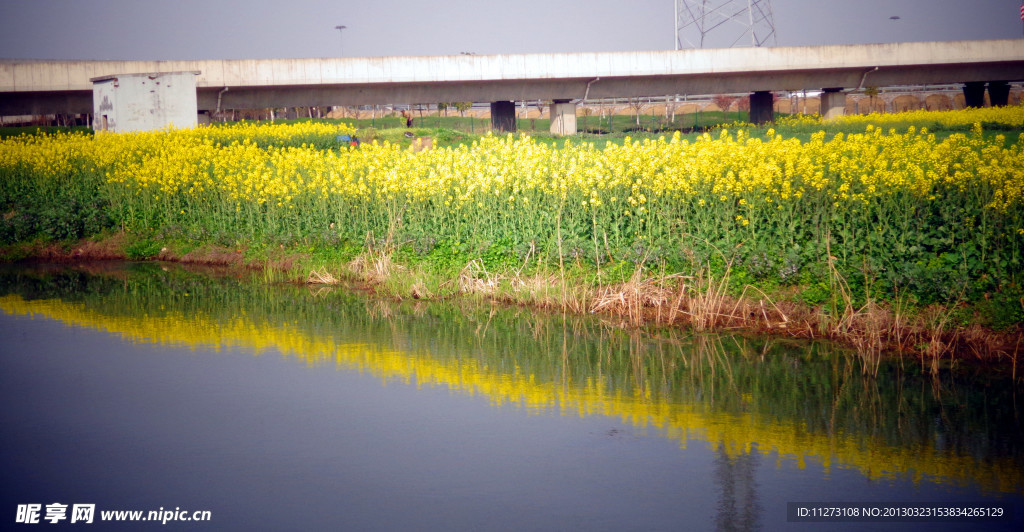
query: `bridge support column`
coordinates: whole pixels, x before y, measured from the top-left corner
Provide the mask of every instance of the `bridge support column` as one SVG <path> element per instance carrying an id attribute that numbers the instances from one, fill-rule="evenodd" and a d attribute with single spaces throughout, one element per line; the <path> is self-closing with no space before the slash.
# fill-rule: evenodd
<path id="1" fill-rule="evenodd" d="M 988 84 L 988 92 L 991 106 L 1004 106 L 1008 105 L 1010 87 L 1008 82 L 1004 81 L 990 81 Z"/>
<path id="2" fill-rule="evenodd" d="M 491 118 L 491 123 L 492 129 L 501 132 L 516 132 L 515 104 L 511 101 L 497 101 L 490 104 Z"/>
<path id="3" fill-rule="evenodd" d="M 984 107 L 984 102 L 985 82 L 966 82 L 963 87 L 963 91 L 965 99 L 965 107 Z"/>
<path id="4" fill-rule="evenodd" d="M 821 113 L 824 120 L 834 120 L 840 118 L 845 114 L 846 100 L 846 95 L 841 88 L 824 88 L 821 96 L 820 103 Z"/>
<path id="5" fill-rule="evenodd" d="M 750 121 L 755 124 L 769 123 L 773 121 L 773 94 L 768 91 L 756 91 L 749 95 L 750 107 Z"/>
<path id="6" fill-rule="evenodd" d="M 553 101 L 550 107 L 550 133 L 557 135 L 573 135 L 577 132 L 576 125 L 576 105 L 569 100 L 558 99 Z"/>

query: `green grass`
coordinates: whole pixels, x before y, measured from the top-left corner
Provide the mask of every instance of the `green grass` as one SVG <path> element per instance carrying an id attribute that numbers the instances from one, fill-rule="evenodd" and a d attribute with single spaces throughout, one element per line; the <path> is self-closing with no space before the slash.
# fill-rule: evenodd
<path id="1" fill-rule="evenodd" d="M 0 127 L 0 139 L 19 136 L 25 134 L 29 135 L 46 134 L 77 132 L 92 134 L 93 130 L 89 127 L 83 126 L 74 126 L 70 127 L 58 126 L 7 126 L 5 127 Z"/>
<path id="2" fill-rule="evenodd" d="M 577 113 L 577 129 L 580 134 L 620 136 L 630 134 L 635 135 L 680 130 L 685 131 L 702 130 L 736 122 L 748 121 L 748 113 L 711 111 L 687 114 L 677 114 L 674 121 L 662 115 L 641 114 L 638 121 L 634 115 L 620 115 L 602 116 L 595 114 L 588 116 Z M 370 118 L 321 119 L 317 121 L 348 123 L 361 130 L 392 131 L 411 131 L 422 136 L 430 135 L 432 131 L 439 130 L 481 135 L 493 130 L 489 118 L 462 117 L 452 113 L 448 116 L 426 115 L 421 117 L 414 113 L 413 128 L 406 128 L 404 118 L 393 116 Z M 546 118 L 517 118 L 517 132 L 529 134 L 547 134 L 550 130 L 550 120 Z M 286 123 L 308 121 L 312 119 L 304 118 L 292 120 L 276 120 L 275 123 Z"/>

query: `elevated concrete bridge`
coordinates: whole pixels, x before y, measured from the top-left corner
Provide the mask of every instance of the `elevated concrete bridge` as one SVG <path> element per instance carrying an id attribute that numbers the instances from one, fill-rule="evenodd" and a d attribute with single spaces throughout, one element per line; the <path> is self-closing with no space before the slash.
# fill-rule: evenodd
<path id="1" fill-rule="evenodd" d="M 514 101 L 552 100 L 552 124 L 560 124 L 562 133 L 575 131 L 575 101 L 591 98 L 642 97 L 682 94 L 751 93 L 751 120 L 771 120 L 773 91 L 822 90 L 823 115 L 841 114 L 845 97 L 841 90 L 877 86 L 963 83 L 968 106 L 983 106 L 986 86 L 993 104 L 1006 104 L 1009 82 L 1024 80 L 1024 39 L 1004 40 L 934 42 L 633 52 L 306 59 L 166 61 L 116 61 L 0 60 L 0 115 L 93 113 L 91 79 L 121 74 L 198 71 L 196 79 L 198 110 L 471 101 L 492 103 L 492 120 L 498 129 L 514 128 Z"/>

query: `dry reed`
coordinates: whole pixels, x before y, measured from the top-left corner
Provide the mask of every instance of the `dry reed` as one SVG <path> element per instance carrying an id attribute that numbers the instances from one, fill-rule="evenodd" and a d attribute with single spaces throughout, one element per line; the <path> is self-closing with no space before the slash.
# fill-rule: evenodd
<path id="1" fill-rule="evenodd" d="M 322 267 L 318 270 L 310 271 L 307 277 L 306 284 L 314 284 L 333 285 L 337 284 L 341 281 L 335 277 L 329 272 L 327 271 L 326 267 Z"/>

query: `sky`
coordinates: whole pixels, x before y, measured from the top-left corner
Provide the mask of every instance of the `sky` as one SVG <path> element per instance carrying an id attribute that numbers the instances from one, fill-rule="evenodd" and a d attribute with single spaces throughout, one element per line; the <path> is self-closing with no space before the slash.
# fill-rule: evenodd
<path id="1" fill-rule="evenodd" d="M 674 48 L 673 0 L 286 0 L 0 0 L 0 59 L 134 59 L 163 60 L 446 55 L 463 53 L 490 54 L 664 50 Z M 1019 0 L 772 0 L 777 46 L 1023 38 Z M 731 42 L 737 30 L 724 26 L 713 34 Z"/>

